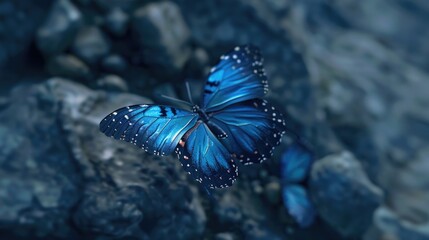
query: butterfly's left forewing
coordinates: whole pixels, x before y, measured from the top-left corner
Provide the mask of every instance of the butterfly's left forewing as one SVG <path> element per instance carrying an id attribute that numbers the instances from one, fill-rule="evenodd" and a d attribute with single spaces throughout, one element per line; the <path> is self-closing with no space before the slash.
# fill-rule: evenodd
<path id="1" fill-rule="evenodd" d="M 208 188 L 221 188 L 230 186 L 235 182 L 238 175 L 238 169 L 228 151 L 212 133 L 205 123 L 198 121 L 196 125 L 186 133 L 177 146 L 176 152 L 181 163 L 186 172 L 192 176 L 196 180 Z"/>
<path id="2" fill-rule="evenodd" d="M 175 148 L 184 134 L 196 124 L 198 115 L 188 111 L 167 106 L 151 105 L 135 105 L 118 109 L 107 116 L 101 121 L 99 126 L 101 131 L 107 136 L 126 141 L 134 144 L 148 152 L 153 154 L 164 155 L 170 154 Z"/>

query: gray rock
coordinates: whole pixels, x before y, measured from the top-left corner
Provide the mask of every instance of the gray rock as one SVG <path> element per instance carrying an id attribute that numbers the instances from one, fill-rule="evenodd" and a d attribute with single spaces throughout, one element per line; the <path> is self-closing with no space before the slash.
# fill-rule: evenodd
<path id="1" fill-rule="evenodd" d="M 79 59 L 73 55 L 57 55 L 59 56 L 54 56 L 49 59 L 47 63 L 47 69 L 50 74 L 54 76 L 64 77 L 74 79 L 80 79 L 87 80 L 91 77 L 91 72 L 88 66 L 83 62 Z"/>
<path id="2" fill-rule="evenodd" d="M 225 194 L 222 198 L 218 200 L 219 202 L 216 208 L 215 209 L 215 213 L 218 218 L 219 223 L 225 225 L 236 224 L 241 222 L 243 217 L 242 212 L 240 208 L 241 207 L 236 198 L 235 198 L 230 194 Z"/>
<path id="3" fill-rule="evenodd" d="M 178 239 L 198 239 L 204 231 L 206 218 L 196 194 L 188 186 L 177 163 L 168 158 L 152 157 L 145 154 L 134 146 L 109 139 L 99 132 L 98 127 L 99 122 L 106 114 L 122 106 L 141 103 L 150 103 L 150 100 L 128 94 L 123 94 L 96 92 L 85 87 L 62 79 L 52 79 L 43 84 L 17 89 L 11 97 L 13 103 L 5 110 L 0 113 L 0 131 L 5 138 L 0 138 L 0 177 L 0 224 L 12 226 L 6 232 L 11 239 L 15 236 L 51 239 L 79 239 L 81 234 L 114 237 L 127 237 L 135 239 L 170 239 L 173 235 Z M 182 230 L 177 234 L 177 227 Z"/>
<path id="4" fill-rule="evenodd" d="M 361 165 L 354 157 L 353 155 L 347 152 L 330 155 L 314 163 L 310 175 L 310 194 L 320 216 L 338 232 L 347 237 L 361 237 L 371 224 L 372 216 L 375 209 L 379 206 L 382 196 L 381 190 L 370 182 Z"/>
<path id="5" fill-rule="evenodd" d="M 108 40 L 99 28 L 92 26 L 88 27 L 85 27 L 80 30 L 73 44 L 73 52 L 81 59 L 89 64 L 96 64 L 102 58 L 109 54 L 110 48 L 110 44 Z"/>
<path id="6" fill-rule="evenodd" d="M 185 67 L 185 71 L 187 78 L 197 78 L 205 77 L 206 74 L 210 71 L 209 62 L 209 57 L 207 51 L 206 51 L 202 48 L 195 48 L 197 49 L 193 50 L 191 55 Z"/>
<path id="7" fill-rule="evenodd" d="M 166 104 L 170 103 L 171 105 L 171 101 L 168 100 L 161 95 L 174 98 L 179 99 L 180 99 L 176 92 L 176 91 L 173 85 L 172 84 L 164 83 L 166 84 L 162 84 L 154 88 L 152 92 L 153 96 L 154 99 L 158 102 L 164 103 Z M 183 100 L 187 101 L 187 99 L 185 99 Z"/>
<path id="8" fill-rule="evenodd" d="M 114 54 L 106 57 L 102 60 L 102 65 L 103 69 L 109 72 L 119 73 L 124 71 L 127 67 L 128 65 L 126 61 L 123 57 L 119 55 Z"/>
<path id="9" fill-rule="evenodd" d="M 98 88 L 103 89 L 108 91 L 127 92 L 128 90 L 128 86 L 126 82 L 120 77 L 119 76 L 110 74 L 98 79 L 96 83 Z"/>
<path id="10" fill-rule="evenodd" d="M 244 235 L 244 238 L 250 240 L 278 240 L 283 239 L 282 237 L 272 232 L 271 232 L 264 226 L 258 222 L 254 220 L 250 219 L 246 220 L 245 220 L 242 226 L 242 230 Z"/>
<path id="11" fill-rule="evenodd" d="M 375 211 L 374 218 L 375 231 L 373 233 L 366 236 L 365 240 L 378 239 L 406 240 L 425 240 L 429 239 L 429 223 L 418 224 L 408 220 L 404 219 L 396 214 L 387 207 L 380 207 Z"/>
<path id="12" fill-rule="evenodd" d="M 30 88 L 18 88 L 13 91 L 10 97 L 12 103 L 0 113 L 0 129 L 2 138 L 0 140 L 0 183 L 1 187 L 0 194 L 0 225 L 9 226 L 8 232 L 13 235 L 42 238 L 71 238 L 76 237 L 76 233 L 68 223 L 71 210 L 78 201 L 81 195 L 79 186 L 81 182 L 80 174 L 68 150 L 66 138 L 63 134 L 58 117 L 61 106 L 53 100 L 53 97 L 46 85 Z"/>
<path id="13" fill-rule="evenodd" d="M 119 8 L 116 8 L 111 10 L 105 18 L 105 26 L 109 32 L 118 37 L 123 36 L 126 32 L 128 28 L 129 18 L 129 17 L 124 11 Z"/>
<path id="14" fill-rule="evenodd" d="M 231 233 L 219 233 L 215 235 L 214 239 L 217 240 L 233 240 L 238 239 Z"/>
<path id="15" fill-rule="evenodd" d="M 46 17 L 46 6 L 50 6 L 53 1 L 51 0 L 32 1 L 22 0 L 1 0 L 0 5 L 0 68 L 4 67 L 10 70 L 9 66 L 21 65 L 23 59 L 25 61 L 25 55 L 34 40 L 34 36 L 40 24 Z M 17 26 L 19 26 L 19 31 L 17 31 Z M 2 78 L 3 82 L 6 79 Z"/>
<path id="16" fill-rule="evenodd" d="M 2 110 L 7 107 L 10 103 L 10 99 L 8 97 L 0 96 L 0 110 Z"/>
<path id="17" fill-rule="evenodd" d="M 67 49 L 70 44 L 73 40 L 82 22 L 82 16 L 79 10 L 68 0 L 59 0 L 54 3 L 44 24 L 39 28 L 37 32 L 36 41 L 37 45 L 41 52 L 47 55 L 54 55 L 59 53 Z"/>
<path id="18" fill-rule="evenodd" d="M 280 202 L 281 198 L 281 196 L 280 190 L 281 192 L 281 186 L 279 182 L 277 181 L 272 181 L 265 185 L 265 187 L 264 192 L 265 196 L 270 204 L 272 205 L 276 205 Z"/>
<path id="19" fill-rule="evenodd" d="M 389 204 L 390 210 L 404 222 L 408 221 L 424 226 L 428 218 L 428 208 L 424 207 L 429 200 L 423 185 L 427 184 L 429 175 L 424 173 L 428 167 L 426 159 L 429 139 L 429 116 L 426 107 L 429 103 L 425 89 L 429 87 L 427 80 L 427 45 L 421 42 L 429 33 L 423 21 L 429 17 L 427 2 L 421 1 L 361 1 L 356 4 L 350 2 L 321 0 L 297 4 L 290 9 L 287 32 L 293 36 L 306 52 L 306 62 L 312 78 L 324 96 L 320 102 L 326 107 L 325 119 L 333 127 L 333 131 L 345 146 L 357 156 L 371 180 L 380 186 L 386 193 L 385 202 Z M 419 32 L 419 38 L 409 37 L 408 31 Z M 376 13 L 383 8 L 386 14 L 380 15 Z"/>
<path id="20" fill-rule="evenodd" d="M 184 65 L 189 57 L 191 52 L 189 47 L 190 33 L 188 28 L 177 5 L 167 1 L 168 2 L 151 3 L 135 11 L 132 24 L 136 42 L 140 48 L 139 54 L 142 62 L 154 67 L 155 72 L 166 75 L 173 74 L 180 70 Z"/>
<path id="21" fill-rule="evenodd" d="M 93 0 L 98 7 L 107 12 L 111 11 L 112 9 L 119 8 L 125 11 L 130 11 L 140 4 L 141 2 L 141 0 Z"/>

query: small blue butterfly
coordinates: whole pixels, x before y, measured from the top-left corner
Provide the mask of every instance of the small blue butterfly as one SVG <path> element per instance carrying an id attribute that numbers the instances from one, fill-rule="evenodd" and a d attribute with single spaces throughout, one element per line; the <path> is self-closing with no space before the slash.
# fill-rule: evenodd
<path id="1" fill-rule="evenodd" d="M 315 212 L 314 207 L 304 187 L 300 186 L 299 183 L 305 180 L 307 176 L 313 161 L 313 157 L 312 154 L 303 144 L 296 142 L 285 151 L 281 158 L 281 175 L 283 182 L 283 187 L 282 192 L 284 204 L 288 212 L 301 227 L 307 227 L 311 225 L 315 218 Z"/>
<path id="2" fill-rule="evenodd" d="M 266 93 L 268 89 L 267 79 L 263 67 L 263 60 L 258 48 L 246 45 L 236 47 L 226 55 L 221 56 L 220 61 L 211 71 L 205 83 L 201 106 L 192 103 L 187 103 L 192 107 L 192 111 L 161 105 L 137 105 L 125 107 L 112 112 L 100 122 L 100 130 L 108 136 L 135 144 L 147 152 L 159 155 L 167 155 L 175 151 L 183 167 L 190 175 L 207 188 L 221 188 L 230 186 L 235 182 L 238 175 L 238 170 L 235 160 L 239 160 L 242 164 L 250 164 L 262 162 L 272 155 L 273 149 L 279 144 L 284 131 L 285 123 L 280 112 L 265 100 L 261 99 Z"/>

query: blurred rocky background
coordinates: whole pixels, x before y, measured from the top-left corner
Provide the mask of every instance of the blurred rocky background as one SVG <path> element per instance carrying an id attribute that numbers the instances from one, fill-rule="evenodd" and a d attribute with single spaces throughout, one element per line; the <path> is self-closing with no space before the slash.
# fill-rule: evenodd
<path id="1" fill-rule="evenodd" d="M 311 239 L 420 240 L 429 239 L 429 59 L 429 2 L 425 0 L 209 0 L 200 1 L 184 0 L 161 1 L 139 0 L 0 0 L 0 239 L 211 239 L 222 240 L 245 239 Z M 98 131 L 98 122 L 114 109 L 131 104 L 161 102 L 159 94 L 185 98 L 184 81 L 191 81 L 194 99 L 199 99 L 200 89 L 210 66 L 216 63 L 219 56 L 237 44 L 256 44 L 263 53 L 270 86 L 269 98 L 284 109 L 288 125 L 307 140 L 318 157 L 309 176 L 308 189 L 319 216 L 310 228 L 300 229 L 282 206 L 279 156 L 292 140 L 287 137 L 272 159 L 261 166 L 241 167 L 239 180 L 233 187 L 216 191 L 211 197 L 181 170 L 176 157 L 152 157 L 129 144 L 109 139 Z"/>

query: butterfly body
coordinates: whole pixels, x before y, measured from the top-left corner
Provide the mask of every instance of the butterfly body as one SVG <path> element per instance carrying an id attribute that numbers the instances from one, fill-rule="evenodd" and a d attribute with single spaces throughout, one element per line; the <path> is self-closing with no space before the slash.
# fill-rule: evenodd
<path id="1" fill-rule="evenodd" d="M 121 108 L 110 114 L 100 122 L 100 130 L 108 136 L 135 144 L 150 153 L 161 155 L 167 155 L 175 151 L 184 169 L 195 179 L 206 187 L 211 188 L 220 188 L 231 186 L 235 181 L 238 175 L 238 168 L 234 160 L 238 160 L 244 164 L 260 163 L 271 156 L 273 149 L 280 143 L 281 137 L 284 132 L 284 121 L 280 113 L 265 100 L 261 99 L 267 91 L 267 81 L 262 65 L 262 59 L 258 49 L 251 46 L 239 46 L 229 53 L 222 57 L 218 65 L 213 68 L 206 82 L 201 105 L 193 105 L 190 111 L 169 106 L 151 105 L 138 105 Z"/>

